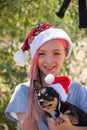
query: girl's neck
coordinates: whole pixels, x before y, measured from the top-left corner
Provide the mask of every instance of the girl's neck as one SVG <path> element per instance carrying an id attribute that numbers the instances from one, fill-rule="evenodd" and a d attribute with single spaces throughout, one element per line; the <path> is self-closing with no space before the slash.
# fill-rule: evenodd
<path id="1" fill-rule="evenodd" d="M 42 86 L 47 86 L 47 85 L 45 81 L 45 75 L 40 72 L 39 73 L 39 82 L 40 82 Z"/>

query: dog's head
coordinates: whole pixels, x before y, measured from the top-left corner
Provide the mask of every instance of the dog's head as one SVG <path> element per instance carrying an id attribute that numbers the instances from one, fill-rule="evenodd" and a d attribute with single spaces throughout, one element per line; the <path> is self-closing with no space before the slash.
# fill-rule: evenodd
<path id="1" fill-rule="evenodd" d="M 41 84 L 36 80 L 34 80 L 34 87 L 37 94 L 38 101 L 40 105 L 44 108 L 49 107 L 51 107 L 52 104 L 50 103 L 51 104 L 47 103 L 51 101 L 56 101 L 58 105 L 59 100 L 58 102 L 59 98 L 59 95 L 53 88 L 49 87 L 41 86 Z M 49 104 L 49 105 L 48 106 L 48 104 Z"/>

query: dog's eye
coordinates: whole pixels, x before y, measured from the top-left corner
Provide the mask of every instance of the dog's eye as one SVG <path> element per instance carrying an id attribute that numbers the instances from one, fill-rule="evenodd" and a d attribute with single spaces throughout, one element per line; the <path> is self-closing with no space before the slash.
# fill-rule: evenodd
<path id="1" fill-rule="evenodd" d="M 55 99 L 53 97 L 49 97 L 51 101 L 52 100 Z"/>
<path id="2" fill-rule="evenodd" d="M 48 93 L 46 93 L 45 95 L 47 98 L 48 94 Z"/>
<path id="3" fill-rule="evenodd" d="M 47 97 L 49 101 L 55 100 L 54 99 L 54 98 L 50 96 Z"/>

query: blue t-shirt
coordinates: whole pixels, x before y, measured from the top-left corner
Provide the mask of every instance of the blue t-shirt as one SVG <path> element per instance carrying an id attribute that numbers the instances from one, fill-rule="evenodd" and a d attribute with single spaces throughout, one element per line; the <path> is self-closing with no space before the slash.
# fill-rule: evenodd
<path id="1" fill-rule="evenodd" d="M 16 113 L 20 112 L 23 113 L 26 111 L 26 105 L 28 93 L 28 88 L 29 84 L 28 82 L 26 83 L 22 83 L 16 86 L 15 90 L 6 109 L 5 112 L 6 116 L 13 121 L 18 121 L 18 118 Z M 69 91 L 67 99 L 67 101 L 75 105 L 86 112 L 87 112 L 87 92 L 86 88 L 81 85 L 81 84 L 77 82 L 73 82 L 73 84 L 72 82 L 69 88 Z M 45 120 L 37 122 L 38 126 L 38 130 L 49 130 L 48 125 L 47 127 L 46 118 Z M 18 129 L 20 129 L 19 127 Z"/>

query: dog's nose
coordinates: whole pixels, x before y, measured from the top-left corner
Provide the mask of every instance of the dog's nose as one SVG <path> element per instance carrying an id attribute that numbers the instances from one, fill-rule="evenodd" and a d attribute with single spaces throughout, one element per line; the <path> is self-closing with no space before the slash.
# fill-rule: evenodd
<path id="1" fill-rule="evenodd" d="M 41 100 L 40 98 L 39 103 L 42 107 L 43 105 L 44 100 L 42 99 Z"/>

